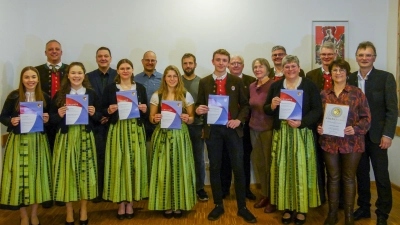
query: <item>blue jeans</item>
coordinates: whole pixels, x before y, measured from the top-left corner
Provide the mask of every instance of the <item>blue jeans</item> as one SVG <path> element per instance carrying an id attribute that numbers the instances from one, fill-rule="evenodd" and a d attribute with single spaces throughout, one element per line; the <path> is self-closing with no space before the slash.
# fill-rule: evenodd
<path id="1" fill-rule="evenodd" d="M 202 134 L 202 125 L 188 125 L 188 128 L 190 137 L 192 144 L 193 153 L 195 165 L 196 181 L 196 191 L 198 191 L 204 188 L 205 172 L 204 151 L 204 140 L 201 138 Z"/>

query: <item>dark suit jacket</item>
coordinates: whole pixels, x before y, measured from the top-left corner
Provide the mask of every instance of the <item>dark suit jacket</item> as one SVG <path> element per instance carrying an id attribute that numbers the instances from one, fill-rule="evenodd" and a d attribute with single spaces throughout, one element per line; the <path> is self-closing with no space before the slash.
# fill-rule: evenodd
<path id="1" fill-rule="evenodd" d="M 90 106 L 94 106 L 95 108 L 95 112 L 93 116 L 89 116 L 89 124 L 85 125 L 85 129 L 88 133 L 92 131 L 94 128 L 94 123 L 98 121 L 102 118 L 101 107 L 100 103 L 96 94 L 94 90 L 90 89 L 86 89 L 86 93 L 84 93 L 88 95 L 89 102 L 88 105 Z M 66 125 L 66 115 L 62 119 L 59 115 L 58 112 L 58 108 L 60 108 L 60 106 L 58 106 L 56 101 L 58 96 L 61 92 L 59 90 L 54 96 L 54 98 L 50 106 L 49 114 L 50 118 L 50 123 L 56 125 L 57 127 L 56 131 L 61 130 L 61 133 L 68 133 L 68 131 L 69 125 Z"/>
<path id="2" fill-rule="evenodd" d="M 102 72 L 98 69 L 95 70 L 86 74 L 93 89 L 99 97 L 103 96 L 103 92 L 105 87 L 110 84 L 114 82 L 115 77 L 117 76 L 117 72 L 115 69 L 109 68 L 108 72 L 107 70 L 108 75 L 108 79 L 106 84 L 104 88 L 102 83 L 101 76 L 104 76 Z"/>
<path id="3" fill-rule="evenodd" d="M 232 75 L 228 73 L 227 75 L 226 86 L 225 85 L 227 95 L 229 96 L 229 110 L 231 119 L 238 119 L 244 124 L 247 117 L 249 113 L 249 103 L 245 93 L 244 86 L 242 79 L 238 77 Z M 196 108 L 200 105 L 208 105 L 208 95 L 216 95 L 216 87 L 215 82 L 212 75 L 208 75 L 200 80 L 199 86 L 198 97 L 196 104 Z M 210 125 L 207 124 L 207 114 L 205 114 L 204 121 L 204 137 L 209 138 L 210 129 Z M 241 125 L 235 129 L 239 136 L 239 137 L 243 137 L 243 126 Z"/>
<path id="4" fill-rule="evenodd" d="M 320 91 L 322 91 L 324 87 L 324 78 L 321 67 L 310 71 L 306 74 L 306 78 L 310 79 L 317 87 Z"/>
<path id="5" fill-rule="evenodd" d="M 20 116 L 20 112 L 16 110 L 16 105 L 19 104 L 19 96 L 18 89 L 13 91 L 8 95 L 1 112 L 0 117 L 0 121 L 3 125 L 7 126 L 7 132 L 12 132 L 15 134 L 20 134 L 20 125 L 14 126 L 11 123 L 11 118 Z M 49 108 L 51 103 L 50 100 L 50 96 L 43 92 L 44 100 L 46 106 L 43 109 L 43 113 L 48 113 Z"/>
<path id="6" fill-rule="evenodd" d="M 250 89 L 250 84 L 256 81 L 256 78 L 245 74 L 243 74 L 242 79 L 242 80 L 244 84 L 244 88 L 246 96 L 249 100 L 250 97 L 250 92 L 249 87 Z"/>
<path id="7" fill-rule="evenodd" d="M 275 76 L 274 68 L 273 66 L 270 70 L 270 72 L 268 76 L 269 78 L 273 79 Z M 305 77 L 305 74 L 303 70 L 301 68 L 300 71 L 299 76 L 301 77 Z"/>
<path id="8" fill-rule="evenodd" d="M 51 80 L 52 70 L 46 65 L 48 64 L 44 64 L 34 67 L 39 71 L 40 81 L 42 91 L 51 96 Z M 61 67 L 60 67 L 58 71 L 60 72 L 60 82 L 61 82 L 63 77 L 65 74 L 65 69 L 66 69 L 68 65 L 63 63 Z"/>
<path id="9" fill-rule="evenodd" d="M 396 93 L 396 82 L 393 75 L 391 73 L 373 68 L 368 76 L 368 78 L 365 82 L 365 94 L 367 98 L 371 113 L 371 128 L 367 134 L 373 143 L 380 143 L 382 135 L 387 136 L 393 139 L 397 123 L 398 113 L 398 101 Z M 358 71 L 350 74 L 348 82 L 351 85 L 358 86 Z"/>
<path id="10" fill-rule="evenodd" d="M 320 93 L 314 83 L 308 79 L 302 78 L 301 84 L 299 85 L 298 90 L 303 90 L 303 95 L 302 116 L 301 125 L 298 127 L 301 129 L 306 127 L 310 129 L 315 129 L 317 124 L 322 114 L 322 101 L 320 95 Z M 281 121 L 279 118 L 279 112 L 280 108 L 279 106 L 274 110 L 271 109 L 272 98 L 280 96 L 281 89 L 283 89 L 284 78 L 273 83 L 270 88 L 268 94 L 266 101 L 264 105 L 264 112 L 268 115 L 270 115 L 274 117 L 273 127 L 276 131 L 280 129 Z"/>

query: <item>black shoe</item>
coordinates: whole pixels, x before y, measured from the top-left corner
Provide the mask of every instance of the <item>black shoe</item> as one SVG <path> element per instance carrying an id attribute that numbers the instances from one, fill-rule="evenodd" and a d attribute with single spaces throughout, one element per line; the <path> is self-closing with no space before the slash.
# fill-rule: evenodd
<path id="1" fill-rule="evenodd" d="M 371 218 L 371 216 L 370 209 L 368 208 L 360 208 L 362 207 L 358 208 L 353 214 L 354 216 L 354 220 L 359 220 L 363 218 Z"/>
<path id="2" fill-rule="evenodd" d="M 51 208 L 53 205 L 53 201 L 47 201 L 45 202 L 44 202 L 41 204 L 43 208 Z"/>
<path id="3" fill-rule="evenodd" d="M 223 205 L 215 205 L 215 207 L 208 215 L 208 220 L 214 221 L 219 219 L 224 213 L 224 209 Z"/>
<path id="4" fill-rule="evenodd" d="M 171 213 L 167 213 L 167 209 L 165 212 L 164 210 L 163 216 L 168 219 L 170 219 L 174 216 L 172 210 Z"/>
<path id="5" fill-rule="evenodd" d="M 88 225 L 88 218 L 85 220 L 80 220 L 79 223 L 81 225 Z M 81 210 L 79 210 L 79 218 L 81 215 Z"/>
<path id="6" fill-rule="evenodd" d="M 285 224 L 289 224 L 291 223 L 293 219 L 294 211 L 285 210 L 282 216 L 282 223 Z M 283 217 L 287 212 L 290 216 L 289 218 L 285 218 Z"/>
<path id="7" fill-rule="evenodd" d="M 387 225 L 387 219 L 386 218 L 382 216 L 378 216 L 377 219 L 377 221 L 376 225 Z"/>
<path id="8" fill-rule="evenodd" d="M 102 197 L 100 196 L 97 197 L 93 199 L 92 200 L 93 203 L 99 203 L 103 201 Z"/>
<path id="9" fill-rule="evenodd" d="M 125 218 L 128 219 L 132 219 L 134 217 L 134 213 L 128 214 L 129 213 L 125 213 Z"/>
<path id="10" fill-rule="evenodd" d="M 74 222 L 67 222 L 66 220 L 65 225 L 74 225 Z"/>
<path id="11" fill-rule="evenodd" d="M 54 203 L 58 206 L 66 206 L 66 203 L 65 202 L 57 201 Z"/>
<path id="12" fill-rule="evenodd" d="M 120 220 L 124 220 L 125 218 L 125 214 L 118 214 L 118 212 L 116 217 Z"/>
<path id="13" fill-rule="evenodd" d="M 208 194 L 203 190 L 205 189 L 201 189 L 195 193 L 197 193 L 198 200 L 199 199 L 201 201 L 207 201 L 209 198 Z"/>
<path id="14" fill-rule="evenodd" d="M 243 218 L 246 222 L 251 223 L 256 223 L 257 221 L 253 214 L 245 207 L 244 207 L 240 209 L 239 208 L 237 215 Z"/>
<path id="15" fill-rule="evenodd" d="M 246 195 L 246 199 L 247 198 L 250 200 L 256 200 L 256 196 L 252 193 L 250 189 L 249 188 L 246 192 L 245 197 Z"/>
<path id="16" fill-rule="evenodd" d="M 300 219 L 299 220 L 296 216 L 295 220 L 295 224 L 298 225 L 303 225 L 306 221 L 306 214 L 304 213 L 297 213 L 297 215 L 304 215 L 304 220 Z"/>
<path id="17" fill-rule="evenodd" d="M 181 210 L 177 210 L 173 212 L 173 217 L 176 218 L 181 218 L 183 213 Z"/>

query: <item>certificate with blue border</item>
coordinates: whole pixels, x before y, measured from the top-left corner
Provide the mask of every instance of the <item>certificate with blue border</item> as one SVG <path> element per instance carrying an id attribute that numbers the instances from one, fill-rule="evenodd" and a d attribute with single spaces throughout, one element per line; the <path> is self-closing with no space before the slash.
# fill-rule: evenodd
<path id="1" fill-rule="evenodd" d="M 116 95 L 118 107 L 119 119 L 122 120 L 134 118 L 139 118 L 140 116 L 140 112 L 138 106 L 138 101 L 137 94 L 136 90 L 131 90 L 129 91 L 124 91 L 116 92 Z"/>
<path id="2" fill-rule="evenodd" d="M 88 120 L 89 116 L 88 111 L 88 105 L 89 99 L 88 95 L 75 95 L 67 94 L 66 97 L 66 104 L 67 108 L 66 115 L 66 125 L 88 124 Z"/>
<path id="3" fill-rule="evenodd" d="M 182 113 L 182 101 L 174 101 L 162 100 L 161 111 L 162 117 L 160 126 L 162 127 L 160 128 L 175 129 L 181 129 L 181 124 L 182 122 L 180 117 Z"/>
<path id="4" fill-rule="evenodd" d="M 226 125 L 228 121 L 229 103 L 229 96 L 223 95 L 209 95 L 208 101 L 208 105 L 209 109 L 207 116 L 207 124 L 224 125 Z"/>
<path id="5" fill-rule="evenodd" d="M 43 130 L 43 102 L 41 101 L 37 101 L 35 102 L 20 102 L 20 125 L 21 133 L 25 133 L 42 132 Z"/>
<path id="6" fill-rule="evenodd" d="M 290 120 L 301 120 L 302 118 L 302 114 L 303 94 L 303 90 L 293 90 L 281 89 L 280 95 L 281 103 L 280 101 L 279 112 L 279 119 Z"/>

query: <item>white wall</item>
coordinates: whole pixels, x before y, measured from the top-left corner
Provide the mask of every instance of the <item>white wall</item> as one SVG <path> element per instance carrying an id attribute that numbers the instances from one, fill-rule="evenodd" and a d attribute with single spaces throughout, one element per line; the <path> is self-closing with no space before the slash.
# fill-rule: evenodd
<path id="1" fill-rule="evenodd" d="M 144 52 L 148 50 L 156 51 L 158 58 L 158 71 L 162 71 L 169 64 L 180 65 L 180 57 L 187 52 L 194 53 L 198 59 L 197 75 L 203 76 L 212 72 L 211 60 L 213 51 L 219 48 L 225 48 L 232 53 L 241 54 L 245 59 L 245 73 L 252 74 L 250 67 L 251 62 L 254 58 L 263 57 L 270 59 L 270 48 L 278 44 L 286 46 L 288 53 L 299 56 L 301 67 L 306 71 L 311 70 L 311 24 L 313 20 L 349 20 L 349 31 L 347 38 L 351 58 L 348 59 L 353 69 L 357 68 L 354 55 L 358 42 L 370 39 L 376 46 L 378 54 L 375 67 L 395 73 L 396 69 L 397 0 L 338 0 L 334 1 L 308 0 L 299 1 L 291 0 L 274 1 L 270 0 L 190 0 L 161 0 L 145 1 L 133 0 L 105 1 L 85 0 L 58 1 L 50 0 L 34 1 L 24 0 L 14 1 L 0 0 L 0 76 L 1 82 L 0 99 L 2 103 L 9 92 L 17 87 L 19 72 L 25 65 L 38 65 L 45 62 L 44 49 L 45 43 L 51 39 L 57 39 L 63 44 L 63 62 L 82 61 L 89 71 L 96 68 L 94 57 L 97 48 L 104 45 L 111 48 L 114 67 L 120 58 L 130 58 L 135 66 L 135 72 L 140 72 L 142 68 L 140 61 Z M 396 164 L 393 158 L 399 158 L 400 150 L 400 145 L 390 148 L 391 166 Z M 400 168 L 391 168 L 391 175 L 396 184 L 400 186 L 400 178 L 394 176 L 400 173 Z M 396 138 L 394 143 L 399 143 L 400 139 Z M 5 133 L 4 126 L 0 132 Z"/>

